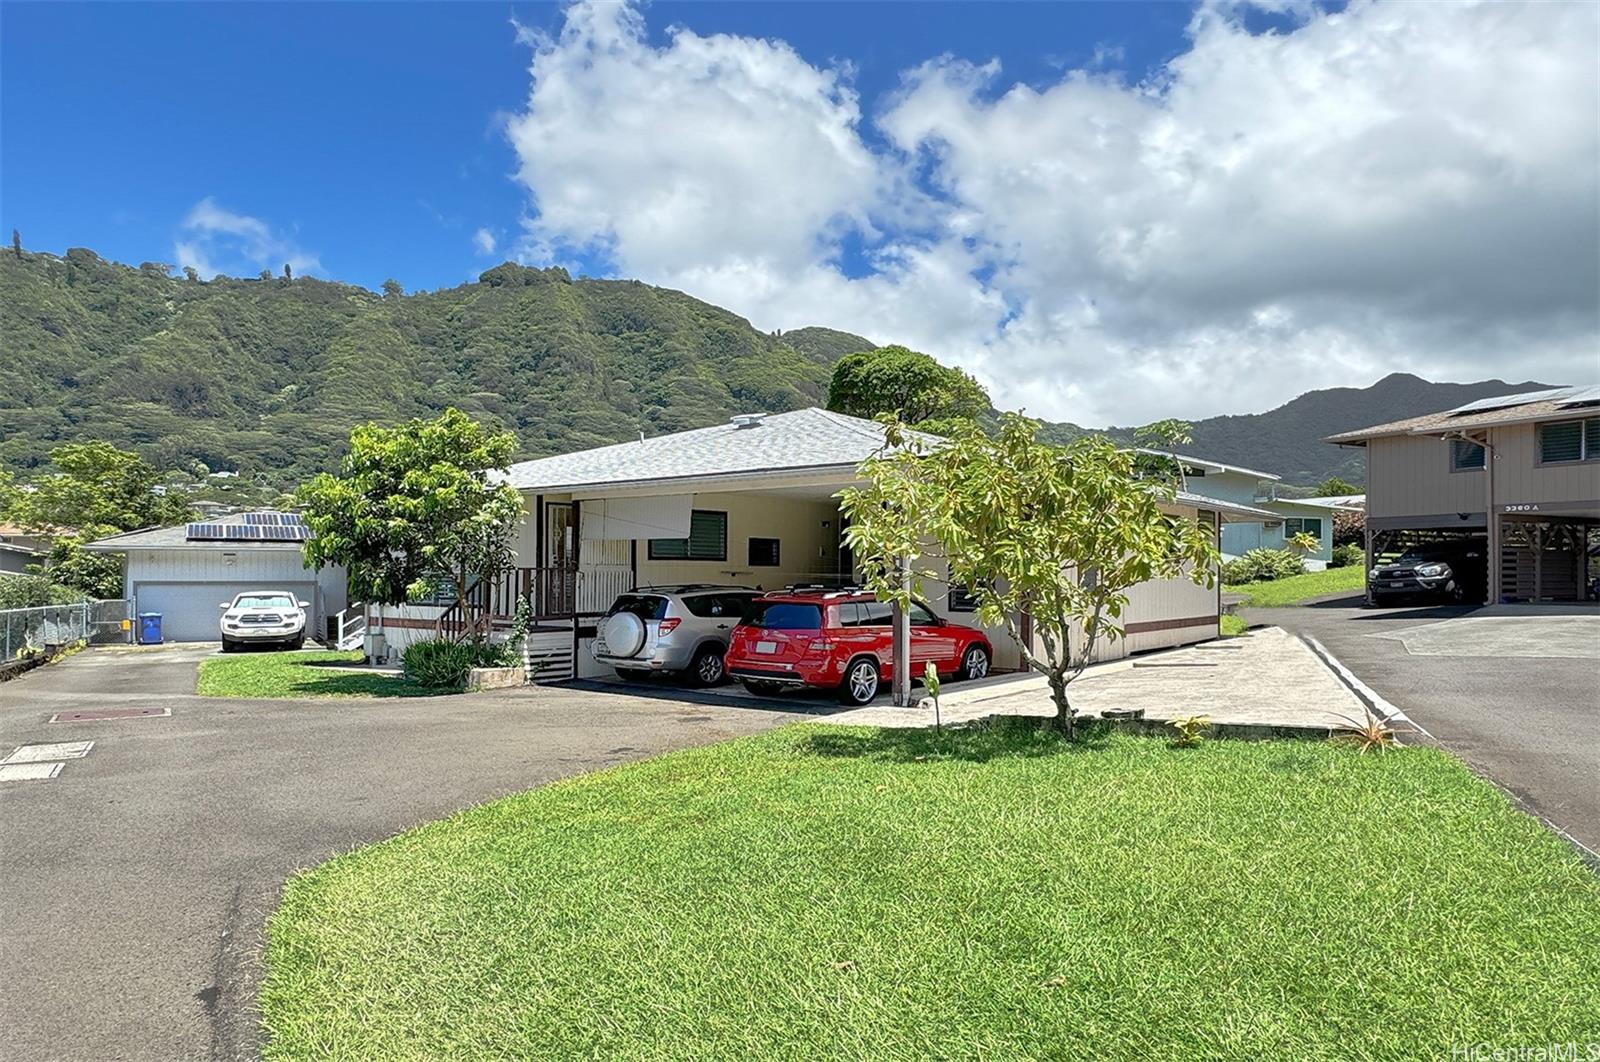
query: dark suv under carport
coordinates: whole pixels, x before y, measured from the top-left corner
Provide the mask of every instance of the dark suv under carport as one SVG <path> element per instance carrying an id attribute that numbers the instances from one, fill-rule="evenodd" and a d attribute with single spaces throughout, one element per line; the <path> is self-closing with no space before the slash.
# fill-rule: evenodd
<path id="1" fill-rule="evenodd" d="M 1395 559 L 1378 563 L 1368 572 L 1368 594 L 1374 603 L 1419 597 L 1467 602 L 1480 602 L 1484 599 L 1487 574 L 1486 549 L 1482 541 L 1465 541 L 1458 543 L 1439 543 L 1410 547 Z"/>

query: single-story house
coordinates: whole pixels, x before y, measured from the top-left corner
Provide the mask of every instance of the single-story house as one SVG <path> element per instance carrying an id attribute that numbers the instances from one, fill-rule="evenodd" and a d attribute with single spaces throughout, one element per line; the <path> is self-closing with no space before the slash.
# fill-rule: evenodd
<path id="1" fill-rule="evenodd" d="M 48 556 L 51 539 L 50 535 L 31 532 L 12 524 L 0 523 L 0 576 L 27 574 L 29 567 L 43 564 Z"/>
<path id="2" fill-rule="evenodd" d="M 619 594 L 639 586 L 686 583 L 734 584 L 769 590 L 796 584 L 846 585 L 857 581 L 837 494 L 859 481 L 858 466 L 886 444 L 882 424 L 817 408 L 772 415 L 747 414 L 718 425 L 519 463 L 507 469 L 507 478 L 525 497 L 525 514 L 515 540 L 516 568 L 479 596 L 477 604 L 506 626 L 519 598 L 531 599 L 540 627 L 529 641 L 546 677 L 609 675 L 589 654 L 595 623 Z M 1101 652 L 1107 657 L 1216 637 L 1220 593 L 1179 578 L 1134 587 L 1124 618 L 1127 638 Z M 369 630 L 382 629 L 389 648 L 463 628 L 465 606 L 420 603 L 369 615 Z M 1215 527 L 1234 519 L 1261 520 L 1269 512 L 1185 491 L 1169 510 Z M 925 596 L 938 612 L 975 623 L 967 596 L 941 584 L 926 587 Z M 996 671 L 1023 667 L 1020 652 L 1002 628 L 989 628 Z"/>
<path id="3" fill-rule="evenodd" d="M 1264 517 L 1255 521 L 1235 520 L 1223 525 L 1220 545 L 1225 560 L 1235 559 L 1252 549 L 1284 550 L 1292 537 L 1307 532 L 1319 541 L 1317 550 L 1302 555 L 1308 570 L 1325 569 L 1332 560 L 1334 513 L 1361 507 L 1330 498 L 1292 498 L 1279 496 L 1280 475 L 1180 454 L 1165 454 L 1180 462 L 1187 485 L 1208 497 L 1230 501 L 1264 511 Z"/>
<path id="4" fill-rule="evenodd" d="M 247 590 L 269 589 L 290 591 L 309 603 L 307 629 L 314 638 L 326 634 L 328 620 L 347 607 L 345 570 L 332 566 L 316 572 L 305 567 L 301 551 L 307 532 L 297 513 L 264 511 L 233 514 L 224 518 L 117 534 L 86 545 L 89 551 L 124 555 L 124 595 L 133 600 L 136 613 L 161 613 L 165 641 L 219 641 L 220 604 Z"/>

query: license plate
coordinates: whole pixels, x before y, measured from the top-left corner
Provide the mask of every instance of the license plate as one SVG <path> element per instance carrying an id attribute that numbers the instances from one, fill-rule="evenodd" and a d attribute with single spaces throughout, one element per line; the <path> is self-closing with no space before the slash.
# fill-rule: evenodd
<path id="1" fill-rule="evenodd" d="M 770 641 L 759 641 L 754 645 L 755 652 L 762 654 L 775 654 L 778 650 L 778 646 L 776 642 Z"/>
<path id="2" fill-rule="evenodd" d="M 1407 584 L 1403 581 L 1392 581 L 1387 585 L 1391 588 L 1404 588 Z"/>

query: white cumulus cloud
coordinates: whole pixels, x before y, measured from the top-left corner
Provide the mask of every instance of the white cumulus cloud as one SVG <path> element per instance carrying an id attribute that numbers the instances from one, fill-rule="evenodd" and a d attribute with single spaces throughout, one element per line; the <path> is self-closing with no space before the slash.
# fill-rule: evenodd
<path id="1" fill-rule="evenodd" d="M 670 30 L 663 45 L 650 44 L 639 11 L 621 4 L 576 3 L 557 37 L 533 37 L 529 102 L 506 126 L 531 200 L 522 252 L 534 258 L 598 252 L 622 274 L 677 287 L 745 314 L 764 329 L 820 323 L 911 345 L 976 370 L 1001 404 L 1092 424 L 1265 409 L 1311 387 L 1368 382 L 1395 369 L 1441 378 L 1536 377 L 1563 383 L 1600 377 L 1600 102 L 1592 67 L 1600 7 L 1576 4 L 1362 2 L 1335 13 L 1295 0 L 1290 31 L 1248 33 L 1231 3 L 1197 9 L 1186 50 L 1145 83 L 1129 83 L 1099 63 L 1042 87 L 1007 83 L 1002 66 L 939 56 L 903 73 L 899 91 L 862 109 L 847 68 L 814 66 L 783 42 Z M 858 247 L 871 270 L 841 268 L 844 247 Z"/>
<path id="2" fill-rule="evenodd" d="M 480 255 L 494 255 L 497 245 L 496 235 L 487 228 L 481 227 L 475 231 L 472 238 L 474 247 Z"/>
<path id="3" fill-rule="evenodd" d="M 213 197 L 207 196 L 198 202 L 185 218 L 174 246 L 174 254 L 180 266 L 193 268 L 208 279 L 219 274 L 238 275 L 252 274 L 264 269 L 278 272 L 287 264 L 294 274 L 310 274 L 322 270 L 317 256 L 300 248 L 294 240 L 274 230 L 267 222 L 255 217 L 234 212 L 219 205 Z"/>

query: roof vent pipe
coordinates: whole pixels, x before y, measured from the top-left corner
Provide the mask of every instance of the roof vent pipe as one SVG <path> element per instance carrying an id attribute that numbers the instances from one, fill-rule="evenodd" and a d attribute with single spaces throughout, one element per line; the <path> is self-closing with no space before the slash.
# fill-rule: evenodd
<path id="1" fill-rule="evenodd" d="M 739 429 L 755 428 L 759 426 L 767 414 L 763 413 L 745 413 L 733 416 L 730 420 Z"/>

